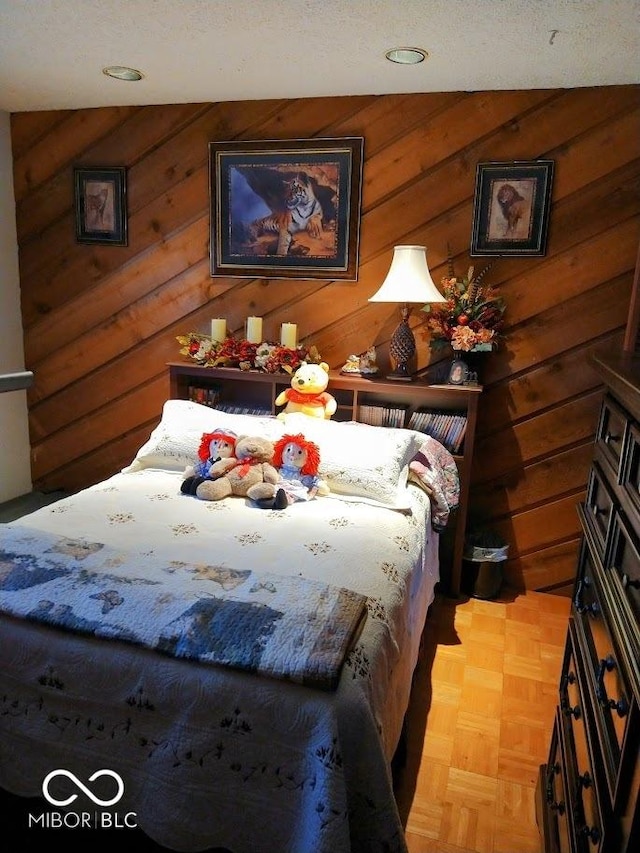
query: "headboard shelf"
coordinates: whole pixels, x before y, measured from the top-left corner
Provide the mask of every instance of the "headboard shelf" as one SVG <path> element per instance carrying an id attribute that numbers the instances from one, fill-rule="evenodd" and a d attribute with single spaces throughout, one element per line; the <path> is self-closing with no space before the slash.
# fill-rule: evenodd
<path id="1" fill-rule="evenodd" d="M 422 379 L 409 382 L 398 382 L 381 378 L 373 379 L 331 372 L 327 391 L 335 397 L 338 405 L 334 420 L 371 422 L 372 408 L 402 409 L 404 413 L 404 426 L 408 426 L 414 413 L 427 410 L 461 416 L 466 420 L 462 446 L 454 452 L 460 478 L 460 503 L 443 538 L 443 578 L 454 597 L 460 594 L 462 565 L 478 402 L 483 386 L 432 385 Z M 289 375 L 280 373 L 272 374 L 253 370 L 245 371 L 235 368 L 210 368 L 183 362 L 170 362 L 169 367 L 170 396 L 175 399 L 190 399 L 223 408 L 234 407 L 249 412 L 265 412 L 275 415 L 282 408 L 275 405 L 275 400 L 281 390 L 289 387 Z"/>

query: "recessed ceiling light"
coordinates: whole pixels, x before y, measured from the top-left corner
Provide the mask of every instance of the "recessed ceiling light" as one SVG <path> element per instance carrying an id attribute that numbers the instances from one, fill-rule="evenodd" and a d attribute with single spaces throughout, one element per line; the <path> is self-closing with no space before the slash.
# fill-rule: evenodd
<path id="1" fill-rule="evenodd" d="M 408 65 L 417 64 L 423 61 L 427 58 L 428 54 L 425 50 L 413 47 L 400 47 L 389 50 L 384 54 L 389 61 L 399 64 L 404 64 Z"/>
<path id="2" fill-rule="evenodd" d="M 103 73 L 107 76 L 117 79 L 127 81 L 138 81 L 142 79 L 144 75 L 139 71 L 130 67 L 120 66 L 110 66 L 102 69 Z"/>

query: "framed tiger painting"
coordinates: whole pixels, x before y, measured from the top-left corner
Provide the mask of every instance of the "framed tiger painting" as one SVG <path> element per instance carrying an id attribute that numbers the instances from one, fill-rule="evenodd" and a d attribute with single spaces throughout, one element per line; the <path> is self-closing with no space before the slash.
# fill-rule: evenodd
<path id="1" fill-rule="evenodd" d="M 363 152 L 363 137 L 348 137 L 335 139 L 209 142 L 210 198 L 210 271 L 212 276 L 357 280 Z"/>

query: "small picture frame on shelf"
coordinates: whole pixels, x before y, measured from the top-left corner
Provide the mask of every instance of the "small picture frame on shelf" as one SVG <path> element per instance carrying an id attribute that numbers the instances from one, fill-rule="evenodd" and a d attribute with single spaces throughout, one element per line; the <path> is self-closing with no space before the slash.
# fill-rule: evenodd
<path id="1" fill-rule="evenodd" d="M 458 385 L 463 385 L 467 381 L 468 375 L 468 368 L 464 360 L 456 358 L 451 363 L 447 380 L 447 384 Z"/>

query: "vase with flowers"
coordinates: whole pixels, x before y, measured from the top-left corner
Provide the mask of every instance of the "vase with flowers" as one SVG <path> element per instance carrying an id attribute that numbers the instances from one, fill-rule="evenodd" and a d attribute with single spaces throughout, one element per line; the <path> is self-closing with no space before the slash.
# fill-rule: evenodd
<path id="1" fill-rule="evenodd" d="M 497 348 L 504 321 L 505 303 L 497 287 L 484 284 L 484 277 L 492 265 L 488 265 L 477 276 L 473 266 L 469 267 L 466 277 L 456 277 L 451 259 L 449 258 L 448 274 L 441 279 L 441 290 L 447 302 L 424 306 L 422 310 L 427 313 L 426 335 L 432 348 L 436 350 L 449 346 L 453 349 L 455 358 L 463 360 L 475 372 L 470 354 L 489 352 Z"/>

